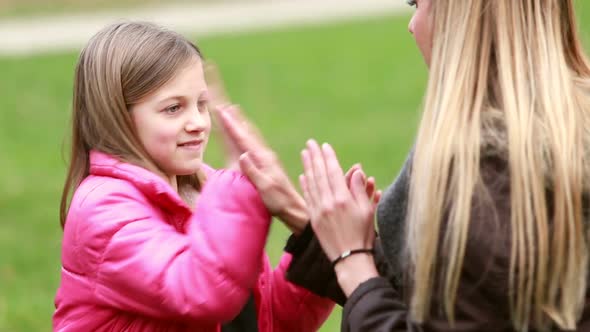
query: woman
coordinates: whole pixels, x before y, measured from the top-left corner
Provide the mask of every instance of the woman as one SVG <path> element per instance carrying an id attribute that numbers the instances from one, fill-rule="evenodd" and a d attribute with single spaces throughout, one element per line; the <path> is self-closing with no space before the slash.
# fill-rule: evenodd
<path id="1" fill-rule="evenodd" d="M 374 238 L 372 191 L 363 187 L 364 174 L 358 169 L 346 178 L 331 147 L 309 141 L 302 155 L 305 172 L 301 181 L 313 229 L 290 241 L 288 248 L 294 255 L 288 276 L 291 281 L 344 303 L 342 331 L 475 331 L 590 330 L 590 303 L 587 296 L 588 244 L 586 225 L 590 183 L 588 146 L 590 135 L 590 66 L 580 44 L 575 22 L 573 0 L 417 0 L 408 2 L 417 7 L 409 27 L 430 69 L 423 113 L 414 149 L 396 182 L 385 192 L 377 210 L 379 239 Z M 239 123 L 228 117 L 226 127 L 240 127 Z M 246 168 L 246 173 L 254 179 L 257 175 Z M 234 135 L 238 139 L 247 140 L 247 135 Z"/>

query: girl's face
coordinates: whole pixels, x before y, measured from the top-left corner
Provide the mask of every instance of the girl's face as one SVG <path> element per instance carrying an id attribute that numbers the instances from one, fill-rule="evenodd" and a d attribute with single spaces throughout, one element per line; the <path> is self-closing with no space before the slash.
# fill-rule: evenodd
<path id="1" fill-rule="evenodd" d="M 168 82 L 156 91 L 145 97 L 131 108 L 131 115 L 140 140 L 150 157 L 172 181 L 175 176 L 193 174 L 198 170 L 202 163 L 204 151 L 207 144 L 211 128 L 210 116 L 207 108 L 208 94 L 201 59 L 195 58 L 188 66 L 182 69 Z"/>
<path id="2" fill-rule="evenodd" d="M 407 0 L 408 4 L 415 7 L 415 11 L 409 23 L 409 30 L 415 39 L 419 49 L 422 54 L 428 66 L 430 63 L 432 47 L 432 29 L 431 0 Z"/>

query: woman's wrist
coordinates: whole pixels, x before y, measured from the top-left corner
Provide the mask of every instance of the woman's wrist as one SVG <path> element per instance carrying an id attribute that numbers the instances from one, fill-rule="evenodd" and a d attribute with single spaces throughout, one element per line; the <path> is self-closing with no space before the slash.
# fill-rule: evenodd
<path id="1" fill-rule="evenodd" d="M 352 255 L 342 260 L 335 265 L 334 268 L 338 281 L 342 290 L 347 297 L 362 283 L 372 278 L 379 276 L 375 264 L 373 255 L 369 253 L 361 253 Z"/>

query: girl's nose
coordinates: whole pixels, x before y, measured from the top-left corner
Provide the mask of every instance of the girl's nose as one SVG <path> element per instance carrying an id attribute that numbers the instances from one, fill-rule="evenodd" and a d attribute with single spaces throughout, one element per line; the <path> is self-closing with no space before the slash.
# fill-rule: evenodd
<path id="1" fill-rule="evenodd" d="M 189 117 L 186 124 L 186 130 L 190 132 L 195 131 L 202 131 L 204 130 L 206 126 L 206 122 L 205 115 L 200 111 L 198 106 L 196 104 L 193 108 L 189 113 Z"/>

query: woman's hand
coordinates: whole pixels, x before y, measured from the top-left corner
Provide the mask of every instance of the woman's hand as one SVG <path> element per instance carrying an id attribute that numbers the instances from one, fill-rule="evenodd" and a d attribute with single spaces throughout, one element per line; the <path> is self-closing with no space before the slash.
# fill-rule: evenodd
<path id="1" fill-rule="evenodd" d="M 375 237 L 374 221 L 375 205 L 375 198 L 380 198 L 380 192 L 375 192 L 374 179 L 369 183 L 360 167 L 352 167 L 345 177 L 334 151 L 330 145 L 325 144 L 320 148 L 316 142 L 312 140 L 307 143 L 307 148 L 301 153 L 305 173 L 299 178 L 308 207 L 313 229 L 328 258 L 333 261 L 343 253 L 349 250 L 373 248 Z M 355 254 L 339 262 L 335 267 L 338 279 L 345 294 L 349 295 L 361 282 L 378 275 L 371 255 L 363 254 Z"/>

